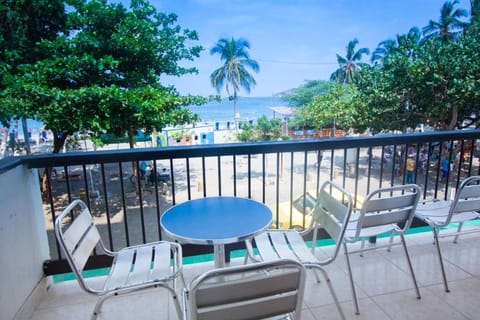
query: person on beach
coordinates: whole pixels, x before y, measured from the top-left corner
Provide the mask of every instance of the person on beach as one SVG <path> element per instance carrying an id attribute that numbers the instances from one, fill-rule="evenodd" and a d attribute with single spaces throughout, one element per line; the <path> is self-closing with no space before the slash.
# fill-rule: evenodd
<path id="1" fill-rule="evenodd" d="M 407 160 L 406 164 L 407 178 L 407 183 L 412 184 L 410 183 L 414 183 L 414 176 L 415 164 L 415 160 L 413 154 L 409 154 Z"/>
<path id="2" fill-rule="evenodd" d="M 419 155 L 419 159 L 420 167 L 421 172 L 424 173 L 427 167 L 428 159 L 428 154 L 426 148 L 422 149 Z"/>
<path id="3" fill-rule="evenodd" d="M 444 183 L 447 181 L 449 168 L 450 164 L 449 160 L 448 159 L 448 155 L 444 156 L 441 163 L 441 167 L 442 175 L 441 182 Z"/>

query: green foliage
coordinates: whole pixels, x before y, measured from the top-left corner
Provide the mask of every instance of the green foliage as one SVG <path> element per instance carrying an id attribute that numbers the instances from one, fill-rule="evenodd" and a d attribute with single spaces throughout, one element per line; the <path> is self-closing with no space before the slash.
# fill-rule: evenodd
<path id="1" fill-rule="evenodd" d="M 281 120 L 277 118 L 273 119 L 269 119 L 263 114 L 257 121 L 256 125 L 246 125 L 242 127 L 242 131 L 237 134 L 237 139 L 242 142 L 265 141 L 275 141 L 282 137 Z"/>
<path id="2" fill-rule="evenodd" d="M 373 66 L 362 65 L 361 68 L 349 68 L 349 61 L 353 61 L 356 42 L 348 44 L 346 58 L 338 57 L 340 68 L 331 76 L 336 80 L 345 83 L 347 79 L 352 79 L 350 87 L 335 87 L 323 96 L 315 97 L 307 109 L 314 119 L 315 125 L 320 126 L 332 124 L 347 127 L 353 127 L 360 131 L 369 128 L 374 132 L 386 130 L 404 130 L 409 127 L 414 128 L 419 124 L 429 124 L 439 129 L 452 129 L 479 123 L 480 83 L 480 33 L 476 26 L 478 18 L 478 1 L 472 1 L 472 15 L 470 25 L 460 19 L 466 16 L 465 10 L 456 9 L 457 1 L 444 3 L 440 11 L 441 15 L 438 22 L 431 22 L 424 30 L 428 36 L 422 38 L 419 29 L 414 27 L 406 34 L 381 42 L 372 57 Z M 347 70 L 355 71 L 350 78 L 347 74 Z"/>
<path id="3" fill-rule="evenodd" d="M 176 23 L 177 15 L 160 13 L 146 0 L 132 0 L 130 9 L 126 9 L 122 4 L 99 0 L 79 1 L 72 2 L 66 23 L 67 29 L 53 38 L 46 38 L 37 45 L 43 57 L 34 63 L 23 65 L 18 74 L 14 75 L 9 87 L 2 95 L 9 105 L 22 105 L 28 108 L 21 112 L 39 118 L 54 134 L 54 153 L 60 150 L 67 136 L 84 129 L 97 133 L 109 133 L 122 136 L 127 130 L 131 147 L 137 129 L 144 129 L 147 134 L 154 129 L 196 121 L 198 117 L 183 106 L 194 104 L 198 105 L 207 102 L 209 98 L 194 96 L 180 96 L 173 87 L 165 87 L 160 84 L 161 75 L 179 76 L 198 71 L 194 68 L 184 68 L 179 65 L 180 61 L 193 59 L 199 56 L 202 46 L 189 45 L 199 39 L 196 31 L 182 30 Z"/>
<path id="4" fill-rule="evenodd" d="M 307 106 L 307 110 L 313 117 L 314 121 L 319 127 L 331 125 L 345 128 L 349 128 L 355 125 L 358 118 L 358 110 L 354 103 L 355 96 L 357 92 L 355 85 L 337 84 L 332 86 L 328 92 L 321 96 L 314 97 L 312 103 Z"/>
<path id="5" fill-rule="evenodd" d="M 413 54 L 409 56 L 404 54 L 400 51 L 391 52 L 379 70 L 371 68 L 362 70 L 358 75 L 356 83 L 359 92 L 357 102 L 367 105 L 366 113 L 361 117 L 365 124 L 375 131 L 384 130 L 403 130 L 408 127 L 414 127 L 421 123 L 426 123 L 441 129 L 451 129 L 461 126 L 465 119 L 468 125 L 478 120 L 478 112 L 480 80 L 480 61 L 479 57 L 480 43 L 480 34 L 476 31 L 471 31 L 455 41 L 429 41 L 413 49 Z"/>
<path id="6" fill-rule="evenodd" d="M 64 1 L 60 0 L 7 0 L 0 3 L 0 121 L 3 125 L 8 127 L 10 119 L 17 119 L 23 117 L 31 117 L 32 115 L 27 108 L 26 101 L 21 99 L 16 100 L 14 96 L 10 96 L 7 88 L 11 87 L 16 78 L 20 73 L 19 68 L 24 65 L 34 63 L 45 56 L 44 53 L 37 45 L 40 41 L 53 39 L 60 33 L 64 32 L 67 16 L 64 10 Z"/>
<path id="7" fill-rule="evenodd" d="M 254 125 L 247 125 L 249 124 L 242 126 L 242 130 L 236 134 L 237 138 L 237 139 L 242 142 L 250 142 L 255 141 L 256 136 L 255 135 L 255 130 L 253 126 Z"/>
<path id="8" fill-rule="evenodd" d="M 319 127 L 318 123 L 316 123 L 314 118 L 313 113 L 310 112 L 307 106 L 304 107 L 296 108 L 296 112 L 293 117 L 289 119 L 288 124 L 289 128 L 294 130 L 299 129 L 309 129 Z M 310 103 L 310 105 L 313 101 L 313 99 Z"/>
<path id="9" fill-rule="evenodd" d="M 312 101 L 315 96 L 323 95 L 329 90 L 333 83 L 329 81 L 319 80 L 309 80 L 303 86 L 294 89 L 282 97 L 282 100 L 286 101 L 289 105 L 297 107 L 302 107 L 308 105 Z"/>

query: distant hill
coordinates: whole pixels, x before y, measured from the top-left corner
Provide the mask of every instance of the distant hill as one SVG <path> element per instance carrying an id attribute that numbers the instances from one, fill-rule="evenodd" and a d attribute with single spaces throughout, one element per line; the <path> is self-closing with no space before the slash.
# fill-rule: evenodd
<path id="1" fill-rule="evenodd" d="M 272 94 L 273 97 L 282 98 L 287 95 L 288 95 L 292 94 L 295 89 L 290 89 L 288 90 Z"/>

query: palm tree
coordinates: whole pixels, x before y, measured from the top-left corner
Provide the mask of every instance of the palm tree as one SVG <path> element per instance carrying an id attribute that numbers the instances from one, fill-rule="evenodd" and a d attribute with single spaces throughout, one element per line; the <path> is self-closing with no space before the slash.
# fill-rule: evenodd
<path id="1" fill-rule="evenodd" d="M 249 92 L 256 82 L 253 76 L 246 69 L 250 69 L 256 73 L 260 70 L 257 62 L 251 59 L 247 49 L 250 49 L 250 43 L 245 39 L 241 38 L 236 40 L 232 37 L 230 40 L 225 38 L 220 39 L 210 51 L 210 54 L 219 54 L 224 63 L 221 67 L 213 71 L 210 77 L 212 86 L 214 86 L 219 94 L 224 85 L 230 100 L 233 100 L 234 110 L 234 118 L 235 130 L 237 130 L 237 114 L 236 107 L 238 91 L 242 88 Z"/>
<path id="2" fill-rule="evenodd" d="M 442 41 L 450 41 L 458 38 L 462 33 L 462 32 L 469 24 L 461 20 L 463 18 L 468 16 L 468 12 L 464 9 L 454 8 L 459 3 L 458 0 L 445 2 L 441 8 L 439 22 L 430 20 L 427 26 L 423 28 L 424 38 L 426 40 L 440 39 Z"/>
<path id="3" fill-rule="evenodd" d="M 395 40 L 391 39 L 380 42 L 378 46 L 372 54 L 371 58 L 371 62 L 376 65 L 380 65 L 388 60 L 389 56 L 395 53 L 399 53 L 413 60 L 415 57 L 415 51 L 421 43 L 421 33 L 418 27 L 412 27 L 407 34 L 397 35 Z"/>
<path id="4" fill-rule="evenodd" d="M 467 30 L 471 30 L 478 29 L 480 26 L 480 0 L 470 0 L 470 4 L 471 8 L 470 13 L 470 21 L 467 27 Z"/>
<path id="5" fill-rule="evenodd" d="M 331 74 L 330 80 L 335 81 L 339 83 L 349 83 L 353 81 L 355 72 L 360 69 L 365 63 L 360 62 L 364 54 L 368 55 L 370 50 L 366 48 L 362 48 L 355 52 L 355 48 L 358 43 L 358 39 L 354 39 L 348 43 L 347 48 L 347 54 L 345 58 L 337 54 L 337 60 L 339 67 L 336 71 Z"/>
<path id="6" fill-rule="evenodd" d="M 377 47 L 373 52 L 371 56 L 371 62 L 375 65 L 379 65 L 387 59 L 389 55 L 390 54 L 396 50 L 397 50 L 398 46 L 398 34 L 397 36 L 397 40 L 390 39 L 380 42 Z"/>

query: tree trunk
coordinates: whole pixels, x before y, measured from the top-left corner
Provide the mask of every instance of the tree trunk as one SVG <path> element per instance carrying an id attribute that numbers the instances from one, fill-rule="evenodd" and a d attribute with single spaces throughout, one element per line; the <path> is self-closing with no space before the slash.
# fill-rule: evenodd
<path id="1" fill-rule="evenodd" d="M 27 155 L 30 155 L 31 153 L 30 140 L 27 123 L 27 119 L 26 118 L 22 118 L 22 125 L 23 133 L 25 144 L 25 148 Z"/>
<path id="2" fill-rule="evenodd" d="M 458 119 L 458 107 L 457 105 L 452 103 L 451 106 L 451 114 L 452 114 L 450 122 L 448 125 L 447 129 L 449 130 L 453 130 L 457 125 Z"/>
<path id="3" fill-rule="evenodd" d="M 134 149 L 135 145 L 135 138 L 134 131 L 131 125 L 129 123 L 128 128 L 128 132 L 127 130 L 129 145 L 130 149 Z M 137 162 L 136 161 L 132 161 L 132 174 L 136 176 L 138 178 L 137 166 Z"/>
<path id="4" fill-rule="evenodd" d="M 237 93 L 235 89 L 234 90 L 234 97 L 233 101 L 234 107 L 234 122 L 235 130 L 236 134 L 238 131 L 237 126 L 238 128 L 237 123 L 237 116 L 236 118 L 237 110 Z"/>
<path id="5" fill-rule="evenodd" d="M 41 187 L 42 199 L 47 202 L 50 197 L 50 190 L 48 181 L 51 179 L 52 169 L 51 167 L 47 167 L 43 173 L 42 177 L 41 178 Z M 53 133 L 53 153 L 59 153 L 60 151 L 63 147 L 65 143 L 67 137 L 68 136 L 60 131 L 56 131 L 54 132 Z"/>
<path id="6" fill-rule="evenodd" d="M 64 147 L 66 139 L 67 139 L 67 135 L 60 131 L 57 131 L 53 132 L 53 153 L 59 153 L 62 148 Z"/>
<path id="7" fill-rule="evenodd" d="M 133 149 L 135 146 L 135 136 L 134 131 L 131 125 L 129 125 L 128 128 L 128 137 L 129 145 L 130 149 Z"/>

